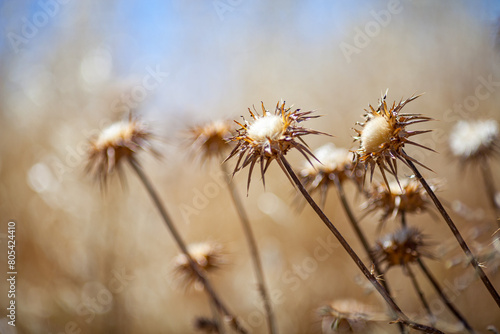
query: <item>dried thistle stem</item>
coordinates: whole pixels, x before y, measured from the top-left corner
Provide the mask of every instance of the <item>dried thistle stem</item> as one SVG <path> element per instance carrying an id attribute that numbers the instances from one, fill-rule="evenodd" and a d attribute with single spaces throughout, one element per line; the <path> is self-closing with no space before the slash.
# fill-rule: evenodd
<path id="1" fill-rule="evenodd" d="M 210 297 L 209 303 L 213 316 L 213 320 L 216 326 L 218 334 L 226 334 L 226 328 L 225 328 L 221 314 L 218 309 L 214 301 Z"/>
<path id="2" fill-rule="evenodd" d="M 480 166 L 486 191 L 490 204 L 495 211 L 497 217 L 500 216 L 500 207 L 496 200 L 496 191 L 493 180 L 494 181 L 489 162 L 487 159 L 483 159 L 479 165 Z M 500 225 L 500 220 L 499 223 Z"/>
<path id="3" fill-rule="evenodd" d="M 346 198 L 343 186 L 339 179 L 336 177 L 334 177 L 334 182 L 340 199 L 345 212 L 355 232 L 363 247 L 374 267 L 375 273 L 377 276 L 382 274 L 378 262 L 375 258 L 371 250 L 368 242 L 364 234 L 359 225 L 359 223 L 355 217 Z M 381 283 L 391 298 L 392 296 L 390 290 L 389 285 L 385 279 L 381 279 Z M 398 323 L 401 334 L 406 332 L 402 323 Z"/>
<path id="4" fill-rule="evenodd" d="M 477 274 L 499 307 L 500 307 L 500 297 L 487 276 L 482 269 L 480 264 L 476 257 L 472 253 L 453 221 L 431 188 L 410 159 L 404 158 L 407 164 L 425 189 L 431 199 L 449 227 L 470 262 L 473 266 Z"/>
<path id="5" fill-rule="evenodd" d="M 445 304 L 450 311 L 463 325 L 470 333 L 475 333 L 471 326 L 469 324 L 464 317 L 447 297 L 444 293 L 442 289 L 437 281 L 428 268 L 424 263 L 420 257 L 417 257 L 416 260 L 420 268 L 424 274 L 438 294 L 441 299 Z M 404 228 L 406 225 L 406 212 L 402 210 L 401 215 L 401 222 Z M 435 319 L 427 305 L 426 308 L 427 312 L 432 316 L 432 319 Z M 409 273 L 412 275 L 414 273 Z"/>
<path id="6" fill-rule="evenodd" d="M 248 332 L 241 325 L 237 319 L 222 302 L 214 290 L 209 281 L 193 259 L 189 253 L 185 243 L 178 232 L 159 197 L 159 196 L 151 183 L 136 160 L 128 158 L 127 160 L 132 168 L 135 172 L 146 189 L 158 210 L 174 239 L 181 251 L 187 258 L 190 266 L 203 285 L 209 296 L 220 313 L 232 320 L 230 321 L 236 331 L 242 334 L 246 334 Z"/>
<path id="7" fill-rule="evenodd" d="M 417 262 L 422 271 L 427 278 L 429 280 L 441 299 L 445 304 L 453 315 L 463 324 L 464 328 L 466 328 L 469 333 L 475 333 L 471 326 L 469 324 L 464 317 L 456 308 L 453 304 L 444 293 L 443 290 L 439 284 L 430 271 L 421 259 L 417 257 Z"/>
<path id="8" fill-rule="evenodd" d="M 343 187 L 340 181 L 335 176 L 334 181 L 339 197 L 345 212 L 357 236 L 374 267 L 377 274 L 381 274 L 381 271 L 379 270 L 378 261 L 374 258 L 373 254 L 370 250 L 370 246 L 355 217 L 347 201 Z"/>
<path id="9" fill-rule="evenodd" d="M 265 282 L 262 265 L 259 254 L 255 237 L 253 233 L 249 219 L 240 197 L 230 177 L 225 164 L 222 164 L 221 167 L 232 199 L 241 222 L 250 253 L 258 285 L 258 289 L 264 304 L 267 320 L 269 333 L 273 334 L 277 333 L 277 327 L 271 304 L 271 302 Z"/>
<path id="10" fill-rule="evenodd" d="M 436 319 L 432 312 L 423 292 L 419 285 L 415 275 L 412 270 L 410 265 L 409 264 L 406 268 L 406 269 L 418 296 L 428 315 L 431 325 L 434 326 L 436 325 Z"/>
<path id="11" fill-rule="evenodd" d="M 444 333 L 437 329 L 411 321 L 403 312 L 376 278 L 367 268 L 359 257 L 354 251 L 349 244 L 320 208 L 315 202 L 307 191 L 303 186 L 285 157 L 280 153 L 277 158 L 278 163 L 282 167 L 293 182 L 316 213 L 334 235 L 350 256 L 368 280 L 372 283 L 375 288 L 398 317 L 396 321 L 402 323 L 411 328 L 427 333 Z"/>

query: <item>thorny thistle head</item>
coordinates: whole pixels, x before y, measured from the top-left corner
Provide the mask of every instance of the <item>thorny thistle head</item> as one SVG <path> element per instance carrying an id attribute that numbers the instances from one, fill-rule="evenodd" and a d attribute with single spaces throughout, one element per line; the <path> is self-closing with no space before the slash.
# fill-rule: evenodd
<path id="1" fill-rule="evenodd" d="M 218 269 L 223 265 L 226 264 L 225 255 L 222 245 L 215 242 L 208 241 L 206 242 L 194 243 L 188 245 L 188 252 L 194 261 L 204 273 L 212 272 Z M 187 286 L 194 284 L 195 289 L 199 290 L 203 290 L 203 284 L 200 282 L 198 277 L 191 267 L 188 258 L 185 254 L 181 253 L 176 256 L 174 260 L 174 271 Z"/>
<path id="2" fill-rule="evenodd" d="M 341 183 L 348 179 L 353 179 L 356 184 L 360 185 L 362 173 L 359 169 L 355 169 L 352 160 L 352 152 L 344 148 L 337 148 L 333 143 L 327 143 L 313 152 L 317 160 L 313 160 L 312 163 L 308 162 L 305 163 L 303 169 L 299 171 L 298 175 L 309 193 L 319 191 L 321 196 L 322 204 L 324 205 L 327 193 L 329 187 L 335 184 L 335 180 Z"/>
<path id="3" fill-rule="evenodd" d="M 339 299 L 319 309 L 319 314 L 322 319 L 322 332 L 325 334 L 360 332 L 368 329 L 370 323 L 377 321 L 386 321 L 390 319 L 385 314 L 378 312 L 372 307 L 364 304 L 356 300 L 350 299 Z"/>
<path id="4" fill-rule="evenodd" d="M 314 157 L 301 137 L 310 134 L 324 134 L 324 133 L 301 127 L 299 123 L 320 116 L 310 116 L 314 111 L 301 112 L 300 109 L 293 110 L 285 107 L 285 102 L 281 103 L 277 103 L 274 113 L 266 110 L 262 102 L 262 115 L 259 115 L 257 111 L 248 109 L 252 119 L 250 122 L 245 120 L 243 124 L 235 121 L 241 128 L 237 130 L 238 134 L 229 140 L 236 142 L 236 146 L 225 161 L 237 155 L 238 159 L 233 174 L 246 166 L 250 166 L 248 177 L 247 192 L 250 184 L 253 169 L 256 163 L 259 162 L 263 182 L 265 186 L 264 174 L 272 161 L 276 159 L 278 163 L 287 176 L 289 176 L 280 159 L 292 148 L 297 149 L 310 162 L 309 156 Z"/>
<path id="5" fill-rule="evenodd" d="M 86 169 L 100 181 L 101 185 L 105 185 L 108 177 L 117 170 L 119 171 L 121 162 L 125 159 L 129 159 L 137 163 L 137 153 L 142 150 L 150 152 L 159 157 L 159 153 L 152 148 L 150 141 L 153 135 L 145 124 L 136 119 L 134 119 L 130 116 L 128 121 L 123 121 L 117 122 L 102 131 L 97 138 L 91 139 Z"/>
<path id="6" fill-rule="evenodd" d="M 203 160 L 207 160 L 211 158 L 215 158 L 219 159 L 228 151 L 230 146 L 228 141 L 232 134 L 231 131 L 231 126 L 232 122 L 224 120 L 218 120 L 207 123 L 207 124 L 195 126 L 188 129 L 187 133 L 191 145 L 196 154 L 199 154 Z"/>
<path id="7" fill-rule="evenodd" d="M 425 237 L 417 228 L 407 227 L 403 227 L 402 229 L 398 229 L 396 232 L 388 234 L 377 240 L 373 252 L 376 260 L 386 266 L 382 271 L 384 272 L 389 268 L 393 266 L 401 266 L 404 268 L 411 263 L 416 261 L 420 257 L 426 257 L 433 258 L 433 256 L 425 250 L 428 245 L 425 241 Z"/>
<path id="8" fill-rule="evenodd" d="M 413 96 L 403 101 L 402 99 L 396 106 L 395 101 L 389 109 L 386 101 L 387 93 L 379 100 L 379 106 L 375 109 L 370 105 L 365 116 L 365 123 L 356 123 L 363 128 L 360 130 L 355 129 L 358 135 L 353 138 L 360 143 L 359 148 L 354 152 L 355 156 L 354 159 L 357 164 L 363 164 L 366 172 L 370 167 L 370 179 L 372 178 L 374 170 L 378 166 L 386 183 L 388 183 L 385 173 L 386 170 L 397 178 L 397 159 L 401 160 L 404 164 L 408 165 L 406 159 L 427 168 L 419 162 L 407 155 L 403 149 L 406 144 L 418 146 L 432 151 L 431 149 L 409 140 L 409 137 L 431 131 L 432 130 L 416 131 L 411 131 L 406 128 L 410 125 L 428 121 L 432 119 L 418 114 L 402 114 L 401 111 L 405 105 L 419 97 L 421 95 Z"/>
<path id="9" fill-rule="evenodd" d="M 479 120 L 475 121 L 459 121 L 454 127 L 450 135 L 449 141 L 452 154 L 464 162 L 470 162 L 483 160 L 499 153 L 500 149 L 500 140 L 498 124 L 495 120 Z"/>
<path id="10" fill-rule="evenodd" d="M 367 191 L 368 200 L 361 207 L 368 212 L 372 212 L 378 210 L 382 212 L 381 222 L 386 221 L 389 217 L 394 218 L 398 215 L 409 213 L 420 213 L 428 210 L 430 204 L 432 208 L 432 202 L 429 198 L 426 191 L 418 180 L 413 177 L 393 181 L 388 184 L 384 183 L 373 183 L 370 190 Z M 434 182 L 428 182 L 433 190 L 439 189 L 435 180 Z"/>

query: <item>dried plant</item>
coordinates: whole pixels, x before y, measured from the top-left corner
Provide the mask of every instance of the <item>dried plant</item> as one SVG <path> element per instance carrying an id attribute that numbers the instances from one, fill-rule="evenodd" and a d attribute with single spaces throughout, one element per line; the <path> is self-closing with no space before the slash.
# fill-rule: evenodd
<path id="1" fill-rule="evenodd" d="M 352 161 L 352 153 L 343 148 L 337 148 L 333 143 L 329 143 L 314 151 L 314 155 L 318 160 L 313 160 L 312 164 L 306 163 L 304 167 L 298 174 L 307 191 L 312 194 L 319 190 L 323 207 L 325 204 L 327 192 L 331 186 L 335 187 L 339 196 L 342 205 L 351 225 L 355 232 L 373 266 L 377 277 L 382 273 L 379 267 L 379 263 L 371 250 L 370 244 L 352 210 L 346 198 L 343 184 L 347 180 L 353 180 L 360 190 L 362 183 L 362 172 Z M 385 279 L 380 281 L 390 296 L 390 290 L 388 282 Z"/>
<path id="2" fill-rule="evenodd" d="M 229 138 L 232 136 L 232 122 L 224 120 L 216 120 L 204 124 L 191 127 L 186 131 L 186 135 L 190 148 L 194 151 L 196 156 L 203 162 L 214 159 L 220 161 L 230 147 L 228 143 Z"/>
<path id="3" fill-rule="evenodd" d="M 428 121 L 432 119 L 420 114 L 402 114 L 401 111 L 406 104 L 422 95 L 412 96 L 405 100 L 401 100 L 397 105 L 395 101 L 389 109 L 386 101 L 387 95 L 387 91 L 382 97 L 376 110 L 370 105 L 370 110 L 366 110 L 365 119 L 365 123 L 356 123 L 363 128 L 360 130 L 355 129 L 358 135 L 353 138 L 360 143 L 359 148 L 354 152 L 356 163 L 361 163 L 364 167 L 366 172 L 370 168 L 370 180 L 371 180 L 376 166 L 378 166 L 386 183 L 389 184 L 386 177 L 385 171 L 387 170 L 397 178 L 397 159 L 408 165 L 407 160 L 414 162 L 426 168 L 426 167 L 406 154 L 403 149 L 406 144 L 414 145 L 420 147 L 430 150 L 431 149 L 410 140 L 409 137 L 429 132 L 432 130 L 416 131 L 407 130 L 407 126 Z"/>
<path id="4" fill-rule="evenodd" d="M 172 220 L 168 214 L 154 187 L 145 174 L 138 160 L 137 154 L 142 150 L 147 150 L 151 152 L 156 152 L 151 147 L 149 140 L 153 135 L 145 126 L 137 120 L 133 120 L 131 116 L 127 122 L 123 122 L 115 123 L 101 133 L 99 137 L 91 141 L 88 156 L 88 171 L 96 173 L 97 179 L 102 182 L 106 181 L 109 175 L 120 168 L 120 164 L 124 161 L 128 162 L 131 167 L 135 172 L 151 197 L 161 216 L 181 251 L 187 260 L 193 272 L 204 287 L 209 296 L 219 312 L 230 318 L 236 329 L 241 333 L 246 333 L 246 331 L 228 309 L 222 302 L 212 287 L 204 272 L 197 263 L 190 255 L 187 247 L 177 230 Z"/>
<path id="5" fill-rule="evenodd" d="M 190 244 L 186 246 L 191 257 L 196 263 L 200 269 L 205 274 L 218 270 L 225 264 L 227 264 L 226 255 L 222 245 L 216 242 L 210 241 Z M 204 288 L 203 284 L 190 265 L 188 257 L 185 254 L 181 253 L 174 258 L 174 270 L 185 285 L 189 286 L 193 285 L 198 290 L 203 290 Z"/>
<path id="6" fill-rule="evenodd" d="M 380 101 L 377 109 L 371 107 L 365 116 L 366 120 L 362 130 L 356 130 L 358 134 L 354 139 L 360 141 L 360 147 L 355 153 L 355 161 L 364 165 L 366 170 L 370 169 L 371 176 L 377 164 L 388 187 L 389 183 L 384 170 L 389 171 L 398 181 L 396 160 L 400 160 L 411 169 L 446 222 L 464 252 L 469 259 L 476 272 L 496 303 L 500 308 L 500 296 L 483 270 L 477 258 L 473 255 L 452 219 L 448 214 L 430 186 L 420 173 L 415 164 L 426 167 L 406 154 L 404 150 L 405 143 L 429 149 L 407 139 L 410 136 L 427 132 L 431 130 L 419 131 L 407 131 L 405 126 L 431 120 L 430 118 L 417 114 L 399 114 L 403 107 L 419 96 L 413 96 L 401 102 L 396 106 L 395 102 L 388 111 L 386 101 L 386 93 Z"/>
<path id="7" fill-rule="evenodd" d="M 271 161 L 275 159 L 287 177 L 298 189 L 316 213 L 335 236 L 365 276 L 374 286 L 397 316 L 397 322 L 418 330 L 430 333 L 441 333 L 439 330 L 413 322 L 400 309 L 385 289 L 365 265 L 349 244 L 312 198 L 302 184 L 284 155 L 292 148 L 296 148 L 300 152 L 310 161 L 309 156 L 317 160 L 304 143 L 301 137 L 308 134 L 323 134 L 318 131 L 299 127 L 297 123 L 316 117 L 311 115 L 312 111 L 305 112 L 293 111 L 289 108 L 285 109 L 285 102 L 278 103 L 274 113 L 267 111 L 262 103 L 263 115 L 255 114 L 249 109 L 253 122 L 238 123 L 241 127 L 237 135 L 230 139 L 236 142 L 236 146 L 225 161 L 237 155 L 238 159 L 233 174 L 245 167 L 250 165 L 249 176 L 247 186 L 248 190 L 254 165 L 260 161 L 262 179 Z M 301 144 L 296 140 L 302 140 Z"/>
<path id="8" fill-rule="evenodd" d="M 496 121 L 492 120 L 487 120 L 463 121 L 457 123 L 450 133 L 449 141 L 452 154 L 460 160 L 462 166 L 469 164 L 477 164 L 480 168 L 483 178 L 485 189 L 491 206 L 495 211 L 497 217 L 500 216 L 500 204 L 497 199 L 497 193 L 494 184 L 494 180 L 490 165 L 490 159 L 498 156 L 500 152 L 500 138 L 498 125 Z"/>
<path id="9" fill-rule="evenodd" d="M 371 325 L 377 322 L 387 322 L 390 318 L 383 313 L 377 311 L 375 307 L 367 305 L 353 299 L 338 299 L 325 306 L 322 307 L 317 311 L 322 320 L 322 330 L 323 334 L 340 333 L 354 333 L 368 330 L 372 327 Z"/>
<path id="10" fill-rule="evenodd" d="M 420 268 L 424 275 L 429 281 L 441 299 L 450 311 L 462 324 L 465 329 L 470 333 L 474 333 L 474 331 L 468 322 L 448 298 L 439 284 L 423 261 L 424 258 L 434 258 L 433 254 L 429 251 L 429 244 L 426 237 L 418 228 L 403 226 L 401 228 L 392 233 L 388 234 L 377 240 L 373 251 L 377 259 L 386 265 L 384 272 L 390 268 L 396 266 L 402 267 L 404 272 L 409 276 L 416 291 L 422 303 L 428 314 L 429 319 L 432 325 L 435 326 L 436 320 L 412 270 L 411 265 L 416 263 Z"/>
<path id="11" fill-rule="evenodd" d="M 240 220 L 248 246 L 258 285 L 258 289 L 265 307 L 268 325 L 270 333 L 277 333 L 277 326 L 264 276 L 262 265 L 255 237 L 246 211 L 239 195 L 229 175 L 225 164 L 221 164 L 221 168 L 232 199 Z M 223 155 L 230 147 L 228 139 L 231 137 L 231 127 L 229 122 L 223 121 L 214 121 L 205 125 L 200 125 L 189 129 L 190 139 L 191 144 L 194 149 L 205 162 L 208 159 L 216 158 L 220 161 Z"/>
<path id="12" fill-rule="evenodd" d="M 333 143 L 328 143 L 315 150 L 314 155 L 317 159 L 304 163 L 304 167 L 297 173 L 308 192 L 312 195 L 319 191 L 322 206 L 324 207 L 326 201 L 327 193 L 330 187 L 335 185 L 336 180 L 342 183 L 346 180 L 352 180 L 360 189 L 363 172 L 353 164 L 353 154 L 344 148 L 337 148 Z"/>
<path id="13" fill-rule="evenodd" d="M 145 124 L 137 119 L 133 119 L 131 113 L 128 120 L 114 123 L 103 131 L 98 137 L 91 140 L 89 150 L 86 171 L 91 174 L 99 181 L 101 186 L 105 187 L 109 176 L 116 171 L 120 172 L 121 162 L 125 159 L 138 164 L 136 155 L 140 151 L 147 151 L 159 157 L 159 153 L 151 146 L 152 133 Z"/>
<path id="14" fill-rule="evenodd" d="M 408 268 L 409 264 L 416 262 L 419 257 L 426 257 L 433 258 L 432 254 L 425 247 L 429 245 L 425 241 L 425 236 L 416 228 L 411 227 L 405 228 L 405 227 L 386 235 L 378 239 L 375 246 L 374 251 L 376 258 L 382 263 L 386 265 L 384 272 L 389 268 L 393 266 L 400 266 L 404 268 Z"/>
<path id="15" fill-rule="evenodd" d="M 397 216 L 405 216 L 406 213 L 420 213 L 428 211 L 429 207 L 432 203 L 425 190 L 418 180 L 412 177 L 408 178 L 399 179 L 399 182 L 395 181 L 389 182 L 389 184 L 376 182 L 371 183 L 371 187 L 367 192 L 367 200 L 361 207 L 369 213 L 376 211 L 381 211 L 382 215 L 380 219 L 383 223 L 389 218 L 393 219 Z M 437 190 L 439 184 L 436 180 L 428 183 L 433 190 Z"/>
<path id="16" fill-rule="evenodd" d="M 272 161 L 276 160 L 286 175 L 288 175 L 281 159 L 291 148 L 297 149 L 310 162 L 309 156 L 315 158 L 301 138 L 302 136 L 310 134 L 326 134 L 321 132 L 301 127 L 299 123 L 320 116 L 312 116 L 313 111 L 301 112 L 299 108 L 293 111 L 291 107 L 285 108 L 285 102 L 278 102 L 275 109 L 274 113 L 267 111 L 262 103 L 262 115 L 259 115 L 257 111 L 252 112 L 250 108 L 248 110 L 253 120 L 249 122 L 245 120 L 243 124 L 239 122 L 235 121 L 242 128 L 238 130 L 238 134 L 230 139 L 237 144 L 225 161 L 237 155 L 238 159 L 233 174 L 246 166 L 250 166 L 248 175 L 247 192 L 250 185 L 251 177 L 255 164 L 259 162 L 263 184 L 265 185 L 265 178 L 264 174 Z"/>

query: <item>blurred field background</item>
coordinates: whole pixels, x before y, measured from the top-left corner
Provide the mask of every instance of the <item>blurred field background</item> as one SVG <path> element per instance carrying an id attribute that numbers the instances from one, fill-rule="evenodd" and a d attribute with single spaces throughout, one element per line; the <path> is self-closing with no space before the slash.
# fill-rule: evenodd
<path id="1" fill-rule="evenodd" d="M 238 218 L 220 178 L 218 162 L 195 164 L 183 145 L 182 131 L 190 126 L 215 119 L 248 117 L 247 108 L 264 102 L 271 109 L 281 99 L 303 110 L 313 109 L 325 117 L 307 122 L 307 127 L 333 134 L 334 138 L 311 136 L 305 139 L 313 150 L 326 142 L 352 149 L 352 129 L 369 104 L 376 104 L 381 92 L 389 88 L 389 102 L 425 91 L 425 95 L 409 105 L 405 110 L 433 117 L 438 120 L 416 128 L 436 130 L 420 136 L 417 141 L 436 150 L 438 154 L 411 147 L 406 151 L 436 172 L 423 175 L 444 180 L 445 187 L 438 194 L 450 210 L 462 208 L 452 216 L 471 244 L 487 243 L 496 226 L 494 213 L 489 207 L 478 171 L 473 167 L 463 170 L 449 152 L 447 135 L 459 119 L 500 118 L 499 17 L 499 1 L 400 1 L 384 25 L 377 22 L 375 13 L 388 12 L 391 1 L 165 1 L 1 1 L 0 22 L 3 37 L 0 41 L 0 250 L 0 268 L 6 268 L 6 227 L 9 220 L 17 221 L 17 319 L 15 329 L 0 320 L 0 333 L 169 333 L 191 333 L 195 316 L 210 316 L 206 295 L 183 288 L 172 274 L 172 261 L 178 250 L 143 188 L 129 169 L 125 168 L 126 187 L 116 177 L 104 195 L 84 170 L 86 142 L 101 129 L 132 111 L 149 123 L 160 138 L 154 145 L 164 156 L 160 161 L 144 154 L 140 160 L 157 187 L 187 242 L 213 240 L 223 244 L 228 254 L 228 265 L 210 277 L 227 304 L 255 334 L 265 332 L 265 323 L 248 254 Z M 294 190 L 281 170 L 273 164 L 267 174 L 265 190 L 256 175 L 245 203 L 258 239 L 268 285 L 275 298 L 274 307 L 281 333 L 321 333 L 321 322 L 315 310 L 335 299 L 356 298 L 383 310 L 383 303 L 376 294 L 366 294 L 359 271 L 308 207 L 297 212 Z M 469 285 L 456 296 L 455 303 L 481 333 L 489 324 L 500 328 L 499 310 L 480 282 L 472 280 L 472 268 L 444 268 L 447 261 L 460 254 L 459 249 L 440 254 L 447 244 L 454 246 L 453 236 L 440 218 L 427 214 L 409 217 L 409 224 L 420 227 L 434 243 L 438 261 L 426 261 L 442 281 Z M 408 280 L 397 267 L 386 275 L 403 310 L 416 318 L 424 313 Z M 364 254 L 347 221 L 334 191 L 329 192 L 326 212 L 364 259 Z M 368 216 L 361 224 L 371 237 L 376 235 L 378 216 Z M 0 318 L 5 317 L 7 286 L 4 279 L 0 284 Z M 315 249 L 329 242 L 331 254 L 322 261 L 315 258 Z M 478 85 L 492 81 L 486 98 L 475 98 Z M 233 178 L 244 196 L 247 170 Z M 348 187 L 349 197 L 357 209 L 364 199 Z M 299 169 L 304 162 L 298 153 L 291 152 L 288 159 Z M 359 34 L 372 21 L 373 32 L 360 43 Z M 430 301 L 437 298 L 430 285 L 421 283 Z M 496 185 L 500 186 L 499 162 L 492 164 Z M 375 330 L 398 333 L 396 326 L 378 325 Z M 500 275 L 488 270 L 494 284 L 500 290 Z M 389 221 L 382 232 L 390 232 L 397 224 Z M 358 51 L 346 55 L 346 43 Z M 453 322 L 446 310 L 441 319 Z M 401 167 L 400 176 L 410 172 Z"/>

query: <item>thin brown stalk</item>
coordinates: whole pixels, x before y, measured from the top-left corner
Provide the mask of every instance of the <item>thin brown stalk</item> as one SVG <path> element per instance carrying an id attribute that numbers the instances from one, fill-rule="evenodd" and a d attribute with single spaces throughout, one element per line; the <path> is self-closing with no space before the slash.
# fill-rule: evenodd
<path id="1" fill-rule="evenodd" d="M 396 322 L 400 322 L 409 327 L 426 333 L 444 333 L 437 329 L 411 321 L 403 312 L 372 273 L 367 268 L 342 235 L 331 222 L 320 208 L 315 202 L 299 180 L 293 169 L 283 155 L 279 155 L 277 159 L 279 164 L 284 168 L 288 176 L 299 190 L 315 212 L 334 235 L 356 264 L 365 276 L 373 285 L 389 306 L 397 316 Z"/>
<path id="2" fill-rule="evenodd" d="M 263 270 L 255 237 L 253 233 L 249 219 L 240 197 L 230 177 L 225 164 L 222 164 L 221 167 L 232 199 L 241 222 L 250 253 L 258 285 L 258 289 L 264 304 L 267 320 L 269 333 L 273 334 L 277 333 L 277 327 L 272 308 L 271 302 L 265 282 Z"/>
<path id="3" fill-rule="evenodd" d="M 337 177 L 334 177 L 334 182 L 341 202 L 345 212 L 356 234 L 369 258 L 373 265 L 375 272 L 376 276 L 382 274 L 378 262 L 375 258 L 370 248 L 368 241 L 360 227 L 358 222 L 353 213 L 347 200 L 342 183 Z M 382 278 L 381 283 L 389 295 L 392 297 L 388 282 Z M 398 323 L 401 334 L 406 332 L 404 325 L 402 323 Z"/>
<path id="4" fill-rule="evenodd" d="M 221 314 L 218 309 L 213 300 L 210 297 L 209 303 L 213 316 L 213 320 L 215 323 L 217 329 L 217 333 L 220 334 L 226 334 L 226 328 L 225 328 Z"/>
<path id="5" fill-rule="evenodd" d="M 474 331 L 465 318 L 456 308 L 453 304 L 444 293 L 443 290 L 435 278 L 427 267 L 421 259 L 417 257 L 417 262 L 422 271 L 429 281 L 442 300 L 453 315 L 463 324 L 464 328 L 466 328 L 469 333 L 475 333 Z"/>
<path id="6" fill-rule="evenodd" d="M 141 166 L 133 159 L 127 159 L 131 167 L 136 173 L 146 189 L 154 203 L 167 227 L 181 251 L 188 260 L 191 268 L 203 285 L 206 291 L 216 307 L 225 317 L 231 319 L 231 324 L 238 333 L 244 334 L 248 332 L 243 328 L 236 317 L 228 309 L 223 303 L 216 293 L 209 281 L 189 253 L 185 243 L 178 232 L 166 210 L 155 189 L 143 171 Z"/>
<path id="7" fill-rule="evenodd" d="M 431 325 L 434 326 L 436 325 L 436 319 L 432 312 L 423 292 L 419 285 L 415 275 L 411 269 L 410 265 L 407 265 L 405 269 L 406 269 L 409 276 L 411 280 L 417 294 L 428 315 Z"/>
<path id="8" fill-rule="evenodd" d="M 500 307 L 500 297 L 487 276 L 482 269 L 481 265 L 477 259 L 472 253 L 453 221 L 431 188 L 411 160 L 406 158 L 405 160 L 408 166 L 409 166 L 424 188 L 449 227 L 470 262 L 483 283 L 499 307 Z"/>
<path id="9" fill-rule="evenodd" d="M 484 183 L 487 196 L 491 206 L 495 212 L 498 218 L 500 216 L 500 207 L 496 200 L 496 191 L 493 177 L 490 165 L 488 159 L 483 159 L 479 164 L 481 170 Z"/>

